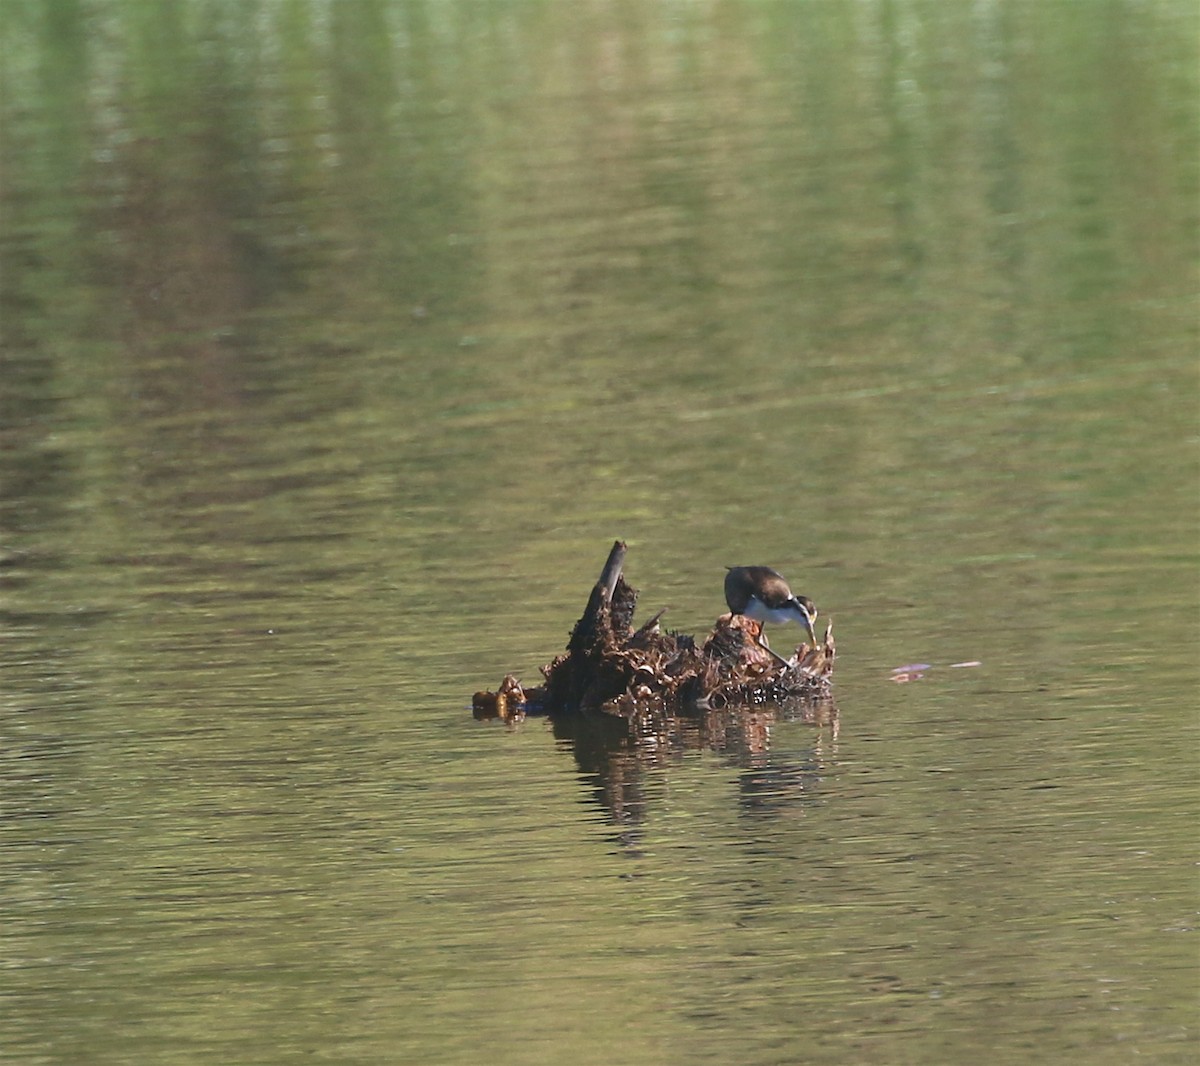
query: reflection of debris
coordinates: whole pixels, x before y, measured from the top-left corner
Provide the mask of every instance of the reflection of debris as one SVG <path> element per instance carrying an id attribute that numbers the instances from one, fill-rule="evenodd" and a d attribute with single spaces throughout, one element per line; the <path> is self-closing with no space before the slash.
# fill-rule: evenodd
<path id="1" fill-rule="evenodd" d="M 476 717 L 511 718 L 532 700 L 552 714 L 594 710 L 632 720 L 673 714 L 684 708 L 703 709 L 755 705 L 794 698 L 828 697 L 836 652 L 830 624 L 822 641 L 815 646 L 801 645 L 789 660 L 778 658 L 760 644 L 761 624 L 740 615 L 723 615 L 701 647 L 687 634 L 663 633 L 657 623 L 661 614 L 634 632 L 632 621 L 638 595 L 621 574 L 627 546 L 618 540 L 614 546 L 584 612 L 574 628 L 565 653 L 541 669 L 546 682 L 538 688 L 524 690 L 514 676 L 508 675 L 497 693 L 478 692 L 473 700 Z"/>
<path id="2" fill-rule="evenodd" d="M 649 713 L 635 720 L 602 713 L 571 713 L 552 716 L 553 735 L 558 741 L 569 743 L 580 771 L 594 788 L 594 797 L 621 829 L 618 839 L 632 854 L 641 841 L 637 829 L 662 791 L 665 770 L 680 764 L 693 752 L 712 752 L 724 765 L 738 768 L 739 803 L 746 814 L 773 816 L 819 801 L 825 774 L 836 761 L 838 738 L 838 713 L 830 698 L 798 698 L 780 703 L 706 710 L 689 709 L 678 714 Z M 797 734 L 783 723 L 803 724 L 815 728 L 796 751 Z M 788 738 L 781 750 L 772 752 L 772 733 L 781 725 Z M 766 782 L 776 774 L 780 775 L 772 787 Z"/>

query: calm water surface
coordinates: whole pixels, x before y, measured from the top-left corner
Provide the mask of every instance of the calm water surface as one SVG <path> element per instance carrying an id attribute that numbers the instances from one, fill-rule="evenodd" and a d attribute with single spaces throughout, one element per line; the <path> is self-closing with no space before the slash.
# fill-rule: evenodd
<path id="1" fill-rule="evenodd" d="M 14 1063 L 666 1063 L 1190 1063 L 1197 1054 L 1197 586 L 1196 15 L 1191 4 L 658 3 L 32 2 L 0 6 L 0 877 L 0 1048 Z M 562 648 L 614 536 L 629 540 L 628 576 L 674 628 L 702 633 L 721 610 L 722 566 L 765 561 L 786 572 L 838 627 L 837 728 L 794 709 L 681 723 L 671 736 L 635 741 L 531 718 L 517 727 L 472 720 L 469 695 L 514 671 L 528 681 Z M 925 676 L 896 684 L 893 668 L 919 662 Z"/>

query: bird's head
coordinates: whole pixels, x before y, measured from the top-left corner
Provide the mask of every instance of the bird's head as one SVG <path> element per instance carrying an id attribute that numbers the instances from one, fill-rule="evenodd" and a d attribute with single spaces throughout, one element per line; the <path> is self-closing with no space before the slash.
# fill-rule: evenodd
<path id="1" fill-rule="evenodd" d="M 806 630 L 813 645 L 817 643 L 814 626 L 818 612 L 814 603 L 807 596 L 793 596 L 792 601 L 799 616 L 797 620 Z"/>

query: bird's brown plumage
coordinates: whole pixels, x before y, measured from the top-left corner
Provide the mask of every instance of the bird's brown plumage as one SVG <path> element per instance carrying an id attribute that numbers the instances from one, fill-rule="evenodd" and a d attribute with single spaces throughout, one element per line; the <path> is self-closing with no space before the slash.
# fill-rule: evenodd
<path id="1" fill-rule="evenodd" d="M 729 568 L 725 580 L 724 587 L 727 604 L 733 613 L 744 613 L 751 596 L 755 596 L 767 607 L 773 610 L 783 608 L 794 596 L 786 580 L 774 569 L 764 566 L 741 566 Z"/>

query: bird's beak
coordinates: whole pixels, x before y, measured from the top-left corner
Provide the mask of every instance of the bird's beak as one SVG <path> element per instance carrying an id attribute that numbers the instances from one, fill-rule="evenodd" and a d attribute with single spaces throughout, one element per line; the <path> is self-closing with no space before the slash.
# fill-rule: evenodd
<path id="1" fill-rule="evenodd" d="M 814 624 L 814 619 L 812 614 L 805 610 L 803 612 L 804 622 L 804 626 L 809 636 L 811 643 L 815 647 L 817 643 L 817 639 L 815 635 Z"/>

